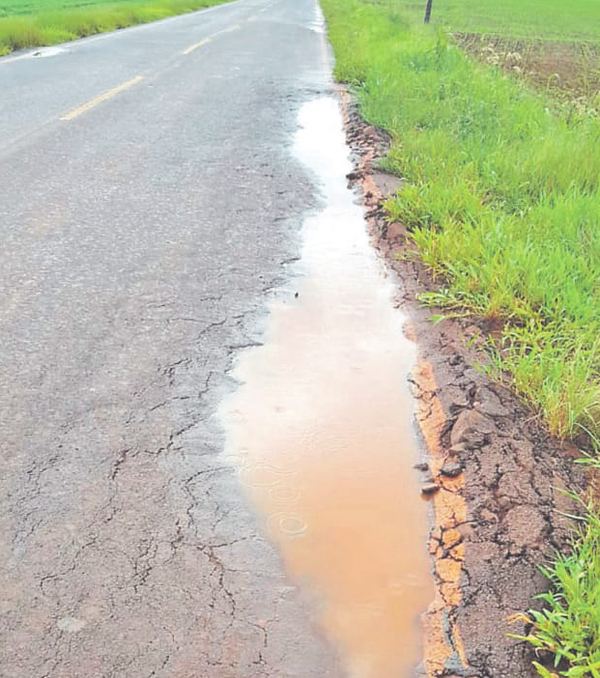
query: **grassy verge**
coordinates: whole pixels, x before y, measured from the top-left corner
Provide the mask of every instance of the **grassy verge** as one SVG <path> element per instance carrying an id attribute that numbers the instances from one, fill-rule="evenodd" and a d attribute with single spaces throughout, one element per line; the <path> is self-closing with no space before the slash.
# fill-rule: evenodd
<path id="1" fill-rule="evenodd" d="M 43 3 L 23 5 L 15 0 L 3 8 L 4 17 L 0 13 L 0 55 L 6 54 L 18 49 L 29 47 L 56 44 L 98 33 L 156 20 L 200 9 L 217 4 L 227 0 L 123 0 L 106 4 L 95 4 L 91 2 L 76 7 L 70 6 L 68 2 L 58 4 L 48 1 Z"/>
<path id="2" fill-rule="evenodd" d="M 364 116 L 371 122 L 390 131 L 394 140 L 386 166 L 406 179 L 404 186 L 388 205 L 390 216 L 406 223 L 424 260 L 440 280 L 440 290 L 428 299 L 450 309 L 465 310 L 503 323 L 504 330 L 496 355 L 498 367 L 511 375 L 515 388 L 543 414 L 551 430 L 561 436 L 575 436 L 583 430 L 600 431 L 600 121 L 535 93 L 495 68 L 477 64 L 439 33 L 411 23 L 392 0 L 324 0 L 337 60 L 337 77 L 356 86 Z"/>
<path id="3" fill-rule="evenodd" d="M 405 178 L 403 186 L 387 205 L 391 218 L 406 223 L 418 253 L 436 277 L 438 288 L 423 299 L 446 308 L 448 313 L 477 314 L 504 328 L 491 350 L 497 378 L 509 378 L 514 388 L 541 413 L 552 432 L 560 436 L 600 435 L 600 127 L 597 100 L 586 107 L 553 99 L 497 66 L 472 60 L 440 27 L 421 26 L 422 4 L 399 0 L 322 0 L 336 57 L 336 77 L 355 86 L 364 118 L 390 132 L 393 142 L 385 167 Z M 528 36 L 575 41 L 599 37 L 591 22 L 600 10 L 596 0 L 536 0 L 526 4 L 517 0 L 456 0 L 446 3 L 434 2 L 434 12 L 443 5 L 449 21 L 461 9 L 479 7 L 480 15 L 450 29 L 470 31 L 483 21 L 490 32 L 498 9 L 505 12 L 495 32 L 510 34 L 509 16 Z M 578 621 L 557 636 L 545 648 L 560 659 L 556 673 L 562 676 L 592 676 L 600 635 L 599 626 L 575 633 Z M 576 610 L 582 595 L 592 601 L 597 580 L 579 579 L 579 592 L 560 571 L 597 568 L 598 560 L 587 533 L 581 536 L 571 561 L 559 560 L 548 572 L 556 588 L 553 594 L 571 610 Z M 569 662 L 570 642 L 578 642 L 577 662 Z M 600 533 L 600 526 L 595 518 L 590 529 Z"/>

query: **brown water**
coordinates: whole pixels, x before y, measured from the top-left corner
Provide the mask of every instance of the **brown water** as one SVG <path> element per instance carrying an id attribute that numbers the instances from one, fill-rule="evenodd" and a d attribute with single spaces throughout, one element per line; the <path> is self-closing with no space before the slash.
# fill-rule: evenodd
<path id="1" fill-rule="evenodd" d="M 425 504 L 420 500 L 416 474 L 412 467 L 419 460 L 412 426 L 413 407 L 406 380 L 415 359 L 414 346 L 403 336 L 403 317 L 393 304 L 393 289 L 368 239 L 362 213 L 346 183 L 345 175 L 351 170 L 338 102 L 331 97 L 310 101 L 301 111 L 294 153 L 318 179 L 325 207 L 306 221 L 299 275 L 271 306 L 266 344 L 243 352 L 234 374 L 243 385 L 225 403 L 221 412 L 227 431 L 227 454 L 238 467 L 241 480 L 264 519 L 270 536 L 278 545 L 289 574 L 316 603 L 317 621 L 340 652 L 349 678 L 398 678 L 410 675 L 421 658 L 420 616 L 434 596 L 426 550 L 427 521 Z"/>

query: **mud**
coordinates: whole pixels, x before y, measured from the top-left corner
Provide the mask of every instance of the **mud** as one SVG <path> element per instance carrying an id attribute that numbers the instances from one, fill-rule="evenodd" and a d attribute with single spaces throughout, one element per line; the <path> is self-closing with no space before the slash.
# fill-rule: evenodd
<path id="1" fill-rule="evenodd" d="M 537 416 L 504 387 L 492 382 L 475 367 L 485 362 L 485 355 L 477 349 L 478 339 L 493 329 L 476 319 L 446 320 L 434 326 L 431 318 L 441 310 L 419 306 L 415 296 L 435 286 L 419 259 L 405 256 L 413 250 L 403 224 L 387 223 L 382 203 L 386 194 L 397 187 L 398 181 L 374 170 L 375 160 L 387 151 L 386 135 L 364 123 L 347 95 L 347 138 L 355 154 L 355 170 L 349 176 L 350 183 L 360 188 L 368 215 L 373 241 L 396 276 L 402 311 L 409 317 L 409 331 L 417 342 L 419 361 L 412 377 L 414 395 L 418 401 L 417 417 L 429 454 L 428 470 L 435 487 L 430 488 L 434 519 L 429 542 L 438 595 L 426 616 L 425 674 L 430 678 L 449 677 L 508 678 L 534 677 L 532 648 L 506 634 L 527 632 L 523 622 L 509 624 L 511 614 L 531 608 L 533 596 L 547 589 L 547 582 L 538 569 L 556 550 L 567 547 L 569 520 L 561 514 L 576 510 L 560 489 L 583 489 L 587 478 L 572 462 L 577 450 L 550 437 Z"/>

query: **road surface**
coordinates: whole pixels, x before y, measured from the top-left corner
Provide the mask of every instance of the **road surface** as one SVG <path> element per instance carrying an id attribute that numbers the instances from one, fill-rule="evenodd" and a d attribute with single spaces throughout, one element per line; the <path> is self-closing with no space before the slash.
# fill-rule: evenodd
<path id="1" fill-rule="evenodd" d="M 314 183 L 289 152 L 301 105 L 331 88 L 315 0 L 242 0 L 215 9 L 0 59 L 0 677 L 5 678 L 336 678 L 341 674 L 334 651 L 321 638 L 272 546 L 267 543 L 230 467 L 222 462 L 223 433 L 215 415 L 219 400 L 235 386 L 227 373 L 238 350 L 255 341 L 266 295 L 286 277 L 286 265 L 298 255 L 300 225 L 317 198 Z"/>

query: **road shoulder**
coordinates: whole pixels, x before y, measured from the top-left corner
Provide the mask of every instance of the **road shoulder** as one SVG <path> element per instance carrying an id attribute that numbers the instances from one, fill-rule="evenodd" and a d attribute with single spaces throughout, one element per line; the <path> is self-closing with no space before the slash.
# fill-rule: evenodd
<path id="1" fill-rule="evenodd" d="M 424 671 L 429 678 L 445 676 L 489 678 L 533 677 L 533 649 L 508 635 L 527 632 L 523 621 L 511 624 L 511 615 L 530 608 L 533 597 L 547 589 L 547 581 L 539 569 L 555 549 L 566 549 L 571 521 L 563 514 L 575 512 L 574 504 L 563 492 L 585 488 L 587 478 L 573 463 L 577 449 L 550 436 L 535 414 L 507 389 L 490 380 L 481 368 L 486 358 L 481 346 L 495 330 L 476 318 L 453 318 L 434 323 L 441 310 L 420 305 L 417 295 L 435 289 L 430 275 L 415 254 L 403 224 L 388 223 L 382 203 L 397 186 L 398 179 L 377 171 L 377 159 L 384 155 L 389 145 L 385 133 L 363 122 L 352 99 L 345 94 L 348 143 L 354 151 L 356 168 L 348 180 L 358 188 L 366 209 L 373 242 L 398 282 L 398 303 L 409 319 L 407 330 L 416 343 L 419 358 L 412 379 L 416 402 L 416 417 L 428 456 L 422 465 L 424 491 L 431 503 L 432 526 L 428 545 L 437 586 L 436 598 L 424 618 L 426 640 Z"/>

